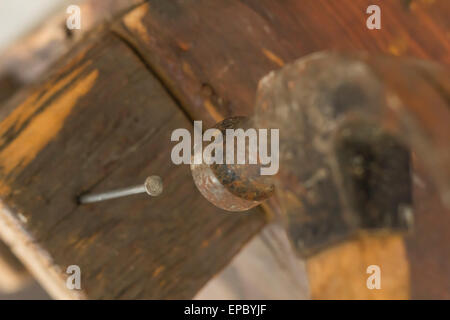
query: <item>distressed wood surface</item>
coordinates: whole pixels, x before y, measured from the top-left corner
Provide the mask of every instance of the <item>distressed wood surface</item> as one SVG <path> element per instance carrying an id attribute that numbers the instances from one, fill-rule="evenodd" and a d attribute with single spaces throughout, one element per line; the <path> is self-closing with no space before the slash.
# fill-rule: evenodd
<path id="1" fill-rule="evenodd" d="M 52 291 L 72 297 L 64 288 L 64 268 L 71 264 L 80 264 L 85 279 L 83 289 L 76 297 L 101 298 L 190 298 L 214 274 L 224 266 L 246 241 L 259 231 L 265 221 L 261 211 L 251 215 L 225 213 L 209 205 L 195 189 L 187 167 L 172 167 L 169 157 L 170 148 L 167 144 L 171 130 L 178 127 L 189 127 L 190 123 L 181 110 L 192 119 L 202 119 L 207 127 L 226 117 L 252 114 L 258 80 L 270 71 L 311 52 L 330 49 L 367 50 L 374 54 L 381 53 L 415 56 L 450 64 L 449 23 L 450 2 L 445 0 L 377 1 L 362 0 L 339 2 L 331 0 L 279 1 L 264 0 L 218 1 L 196 0 L 178 1 L 150 0 L 111 23 L 116 38 L 110 35 L 94 38 L 89 46 L 81 45 L 57 64 L 58 73 L 47 81 L 36 84 L 36 89 L 13 99 L 0 110 L 0 194 L 3 208 L 0 221 L 7 222 L 9 233 L 0 235 L 11 244 L 16 243 L 15 252 L 28 265 L 52 266 Z M 428 226 L 416 230 L 407 248 L 407 254 L 415 257 L 411 271 L 412 297 L 442 297 L 449 292 L 448 274 L 435 274 L 432 286 L 413 281 L 431 258 L 438 265 L 447 265 L 449 257 L 446 246 L 437 247 L 432 256 L 417 248 L 434 224 L 448 224 L 448 215 L 438 220 L 421 219 Z M 74 195 L 87 190 L 101 190 L 136 183 L 136 179 L 153 173 L 161 175 L 167 186 L 163 197 L 154 199 L 139 196 L 109 203 L 80 207 L 73 200 Z M 382 31 L 368 31 L 365 25 L 366 9 L 369 4 L 379 4 L 382 11 Z M 315 297 L 345 294 L 345 287 L 338 285 L 331 289 L 319 286 L 310 290 Z M 339 277 L 340 270 L 318 258 L 319 266 L 326 268 L 327 273 Z M 394 254 L 404 247 L 401 240 L 399 246 L 378 247 Z M 423 217 L 429 208 L 416 206 L 416 216 Z M 349 246 L 354 252 L 348 254 L 358 258 L 361 245 Z M 408 288 L 400 278 L 399 288 Z M 331 259 L 339 251 L 330 250 Z M 43 272 L 36 272 L 42 279 L 46 276 Z M 439 232 L 436 242 L 444 237 Z"/>
<path id="2" fill-rule="evenodd" d="M 113 28 L 137 50 L 173 92 L 193 119 L 204 119 L 211 126 L 223 118 L 240 115 L 252 115 L 258 81 L 269 72 L 312 52 L 331 49 L 350 50 L 366 50 L 374 54 L 381 53 L 414 56 L 450 64 L 450 46 L 448 32 L 450 25 L 447 16 L 450 11 L 450 2 L 445 0 L 425 1 L 368 0 L 344 1 L 322 0 L 285 0 L 281 1 L 263 0 L 241 0 L 219 1 L 198 0 L 176 1 L 150 0 L 125 15 Z M 382 12 L 382 29 L 373 31 L 366 29 L 366 8 L 372 4 L 379 4 Z"/>
<path id="3" fill-rule="evenodd" d="M 43 281 L 56 296 L 85 298 L 191 298 L 219 270 L 224 267 L 245 242 L 262 227 L 264 219 L 260 211 L 230 215 L 217 209 L 202 198 L 195 190 L 188 166 L 174 166 L 170 159 L 170 135 L 175 128 L 190 128 L 192 125 L 170 96 L 131 50 L 113 35 L 103 34 L 92 45 L 69 61 L 67 67 L 31 94 L 0 121 L 0 194 L 2 201 L 2 219 L 10 223 L 8 230 L 14 229 L 13 223 L 19 224 L 28 234 L 23 234 L 3 235 L 31 271 L 39 265 L 53 269 L 55 275 Z M 94 191 L 136 184 L 151 174 L 161 175 L 165 188 L 163 195 L 154 199 L 143 195 L 98 204 L 78 206 L 75 200 L 76 195 L 86 191 Z M 64 292 L 64 272 L 68 265 L 80 265 L 82 273 L 82 292 Z M 34 247 L 33 252 L 42 251 L 40 256 L 33 258 L 25 246 L 28 240 Z"/>

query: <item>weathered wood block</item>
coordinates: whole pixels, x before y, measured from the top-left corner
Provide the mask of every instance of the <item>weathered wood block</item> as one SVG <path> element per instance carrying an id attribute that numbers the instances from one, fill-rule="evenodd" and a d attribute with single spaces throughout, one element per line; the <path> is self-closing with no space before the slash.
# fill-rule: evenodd
<path id="1" fill-rule="evenodd" d="M 45 82 L 20 103 L 3 116 L 0 123 L 0 140 L 1 220 L 10 225 L 8 230 L 1 233 L 32 272 L 35 268 L 42 271 L 35 273 L 55 297 L 120 298 L 191 298 L 241 247 L 263 224 L 263 216 L 259 210 L 248 213 L 229 215 L 212 206 L 196 191 L 188 166 L 175 166 L 170 160 L 170 135 L 175 128 L 191 128 L 191 123 L 161 84 L 130 49 L 115 36 L 108 33 L 101 35 L 68 62 L 67 67 Z M 101 190 L 134 184 L 151 174 L 158 174 L 163 178 L 165 189 L 161 197 L 153 198 L 143 195 L 91 205 L 78 205 L 75 199 L 81 192 Z M 82 291 L 68 291 L 65 287 L 65 271 L 68 265 L 79 265 L 82 273 Z"/>

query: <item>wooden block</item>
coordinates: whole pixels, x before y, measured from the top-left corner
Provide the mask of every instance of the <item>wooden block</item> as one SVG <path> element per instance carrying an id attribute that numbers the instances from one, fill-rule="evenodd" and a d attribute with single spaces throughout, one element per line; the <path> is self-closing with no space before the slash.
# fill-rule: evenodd
<path id="1" fill-rule="evenodd" d="M 175 166 L 170 159 L 171 146 L 170 135 L 175 128 L 191 128 L 191 124 L 166 90 L 131 50 L 115 36 L 106 33 L 98 35 L 97 39 L 66 63 L 66 67 L 31 93 L 21 104 L 14 107 L 4 106 L 10 112 L 0 119 L 0 189 L 1 205 L 0 220 L 3 224 L 0 235 L 15 248 L 15 252 L 53 296 L 60 298 L 191 298 L 219 270 L 224 267 L 237 252 L 264 224 L 264 216 L 259 209 L 249 213 L 227 214 L 212 206 L 196 191 L 188 166 Z M 164 194 L 157 198 L 142 195 L 90 205 L 77 205 L 75 197 L 84 191 L 98 191 L 140 183 L 150 174 L 161 175 L 165 186 Z M 66 268 L 71 264 L 81 267 L 82 291 L 70 291 L 65 288 Z"/>

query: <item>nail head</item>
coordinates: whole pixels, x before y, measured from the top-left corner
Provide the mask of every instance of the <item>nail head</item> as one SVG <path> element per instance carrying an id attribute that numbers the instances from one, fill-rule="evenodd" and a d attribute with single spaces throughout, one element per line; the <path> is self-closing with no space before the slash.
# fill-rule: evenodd
<path id="1" fill-rule="evenodd" d="M 163 191 L 163 186 L 162 179 L 158 176 L 151 176 L 147 178 L 144 185 L 147 193 L 152 196 L 159 196 Z"/>

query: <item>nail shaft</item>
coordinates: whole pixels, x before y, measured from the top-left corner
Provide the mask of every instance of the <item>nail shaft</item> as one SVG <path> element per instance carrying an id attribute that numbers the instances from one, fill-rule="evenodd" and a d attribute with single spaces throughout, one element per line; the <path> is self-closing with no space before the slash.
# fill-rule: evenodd
<path id="1" fill-rule="evenodd" d="M 112 199 L 129 196 L 135 194 L 146 193 L 152 196 L 157 196 L 161 194 L 163 189 L 162 181 L 160 177 L 156 176 L 150 176 L 145 180 L 144 184 L 129 187 L 125 188 L 116 189 L 111 191 L 100 193 L 90 194 L 86 194 L 79 197 L 79 202 L 82 204 L 92 203 Z"/>

